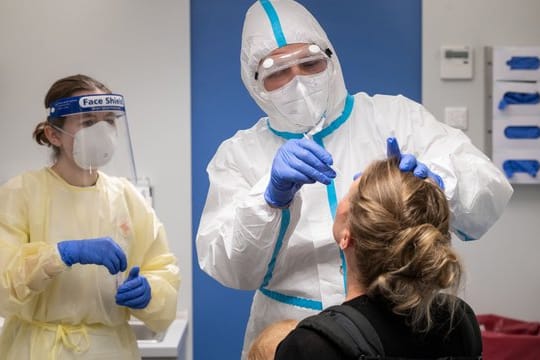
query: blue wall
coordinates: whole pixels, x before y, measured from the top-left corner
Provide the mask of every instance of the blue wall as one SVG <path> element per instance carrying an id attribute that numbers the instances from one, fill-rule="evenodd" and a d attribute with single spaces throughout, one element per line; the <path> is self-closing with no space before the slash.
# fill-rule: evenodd
<path id="1" fill-rule="evenodd" d="M 253 2 L 244 0 L 225 1 L 221 0 L 191 0 L 192 111 L 193 239 L 195 239 L 208 188 L 206 167 L 220 143 L 233 135 L 237 130 L 249 127 L 263 114 L 243 86 L 240 76 L 240 50 L 242 25 L 245 12 Z M 369 93 L 402 94 L 417 101 L 421 101 L 421 0 L 300 0 L 315 16 L 326 31 L 340 59 L 346 83 L 351 94 L 361 91 Z M 252 292 L 225 288 L 199 269 L 194 243 L 193 265 L 194 355 L 195 360 L 239 359 L 242 347 L 244 330 L 249 313 Z"/>

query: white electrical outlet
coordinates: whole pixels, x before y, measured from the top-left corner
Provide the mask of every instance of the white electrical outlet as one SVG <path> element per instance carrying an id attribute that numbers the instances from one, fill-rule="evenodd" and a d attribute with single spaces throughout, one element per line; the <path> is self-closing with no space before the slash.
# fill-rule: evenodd
<path id="1" fill-rule="evenodd" d="M 465 131 L 468 127 L 468 112 L 466 107 L 445 107 L 445 123 L 451 126 Z"/>

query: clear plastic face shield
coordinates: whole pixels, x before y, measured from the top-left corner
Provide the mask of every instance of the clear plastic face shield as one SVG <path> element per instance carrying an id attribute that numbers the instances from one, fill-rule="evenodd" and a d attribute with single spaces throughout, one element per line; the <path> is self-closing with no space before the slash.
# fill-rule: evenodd
<path id="1" fill-rule="evenodd" d="M 59 99 L 54 102 L 49 109 L 48 122 L 56 129 L 64 134 L 73 138 L 73 144 L 71 150 L 74 162 L 82 169 L 92 172 L 99 169 L 110 175 L 125 177 L 133 181 L 137 179 L 136 171 L 129 130 L 125 109 L 123 96 L 116 94 L 93 94 Z M 57 126 L 57 120 L 64 118 L 64 123 L 61 128 Z"/>
<path id="2" fill-rule="evenodd" d="M 314 44 L 293 44 L 289 49 L 281 48 L 261 60 L 256 75 L 256 79 L 261 96 L 271 101 L 276 109 L 283 117 L 297 125 L 309 130 L 322 124 L 326 115 L 329 93 L 329 82 L 334 68 L 330 57 L 331 53 L 323 51 L 320 47 Z"/>

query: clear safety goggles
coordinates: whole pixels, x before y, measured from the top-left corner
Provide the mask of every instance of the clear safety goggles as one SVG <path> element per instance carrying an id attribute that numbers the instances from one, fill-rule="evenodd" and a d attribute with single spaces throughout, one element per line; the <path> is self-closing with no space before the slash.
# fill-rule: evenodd
<path id="1" fill-rule="evenodd" d="M 137 176 L 124 101 L 124 96 L 117 94 L 93 94 L 64 98 L 55 101 L 48 109 L 48 122 L 55 128 L 73 138 L 73 157 L 78 166 L 89 171 L 100 169 L 111 175 L 125 177 L 131 180 L 136 180 Z M 58 126 L 60 118 L 64 120 L 62 128 Z"/>
<path id="2" fill-rule="evenodd" d="M 329 67 L 330 59 L 330 54 L 322 50 L 318 45 L 312 44 L 305 44 L 305 46 L 300 47 L 291 52 L 270 55 L 261 60 L 256 73 L 255 78 L 262 90 L 269 92 L 280 88 L 290 82 L 295 76 L 302 75 L 312 75 L 320 73 L 324 71 Z"/>

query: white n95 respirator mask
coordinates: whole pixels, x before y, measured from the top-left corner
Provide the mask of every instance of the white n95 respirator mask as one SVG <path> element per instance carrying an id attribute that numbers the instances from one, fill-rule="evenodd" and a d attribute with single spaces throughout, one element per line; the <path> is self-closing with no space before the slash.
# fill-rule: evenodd
<path id="1" fill-rule="evenodd" d="M 312 128 L 323 119 L 327 110 L 329 94 L 329 72 L 326 70 L 318 74 L 297 76 L 287 84 L 280 88 L 268 93 L 269 98 L 277 110 L 290 122 L 301 127 Z"/>
<path id="2" fill-rule="evenodd" d="M 90 170 L 99 168 L 107 164 L 111 159 L 115 152 L 117 141 L 117 134 L 116 127 L 104 121 L 101 121 L 89 127 L 80 129 L 74 136 L 73 151 L 73 157 L 76 164 L 83 169 Z"/>

